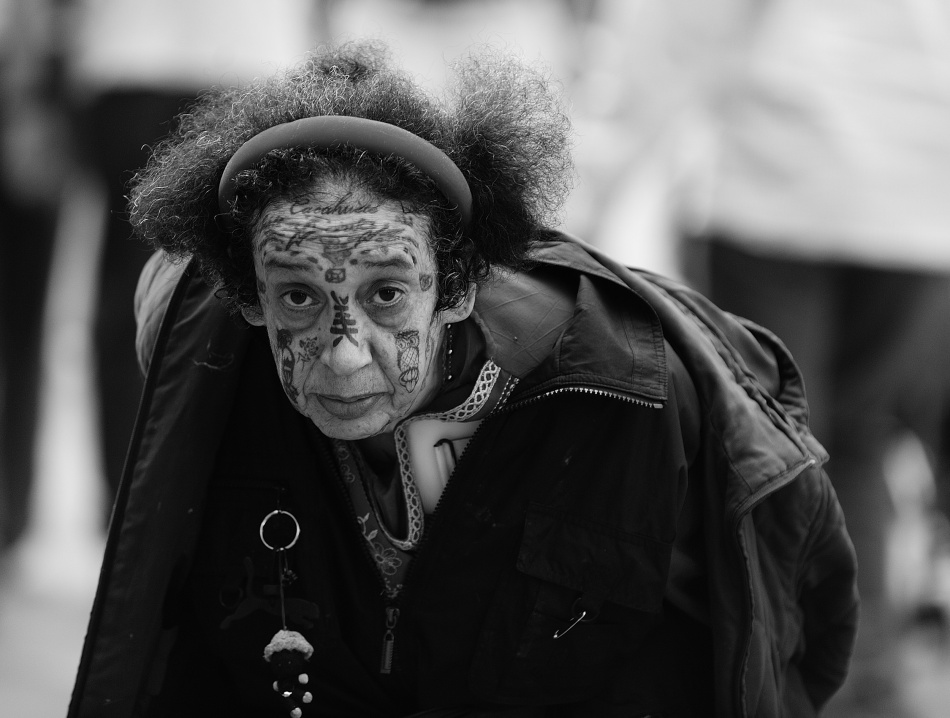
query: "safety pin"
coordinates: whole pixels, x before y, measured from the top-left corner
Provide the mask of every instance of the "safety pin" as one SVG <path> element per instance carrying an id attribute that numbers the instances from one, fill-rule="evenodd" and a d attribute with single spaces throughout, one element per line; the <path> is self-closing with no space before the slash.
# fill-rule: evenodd
<path id="1" fill-rule="evenodd" d="M 580 622 L 584 619 L 587 614 L 587 610 L 582 610 L 579 616 L 576 617 L 573 621 L 567 628 L 562 631 L 559 629 L 553 636 L 554 639 L 558 639 L 564 636 Z"/>

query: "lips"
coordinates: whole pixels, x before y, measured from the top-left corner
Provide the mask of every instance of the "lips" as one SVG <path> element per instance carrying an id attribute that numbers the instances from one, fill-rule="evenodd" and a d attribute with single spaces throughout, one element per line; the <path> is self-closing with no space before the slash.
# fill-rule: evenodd
<path id="1" fill-rule="evenodd" d="M 331 415 L 340 419 L 352 419 L 361 417 L 372 409 L 384 395 L 380 393 L 352 396 L 336 396 L 316 394 L 315 397 L 319 404 Z"/>

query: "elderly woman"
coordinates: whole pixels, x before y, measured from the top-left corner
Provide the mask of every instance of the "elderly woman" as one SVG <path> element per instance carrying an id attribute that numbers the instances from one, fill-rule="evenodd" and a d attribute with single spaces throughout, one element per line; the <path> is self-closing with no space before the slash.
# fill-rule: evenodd
<path id="1" fill-rule="evenodd" d="M 838 505 L 821 468 L 826 454 L 808 433 L 801 378 L 780 342 L 762 328 L 737 321 L 681 286 L 621 267 L 582 243 L 547 228 L 568 186 L 567 122 L 543 78 L 509 62 L 482 58 L 460 68 L 457 97 L 443 105 L 428 99 L 373 46 L 353 45 L 316 54 L 300 68 L 246 90 L 210 93 L 193 109 L 134 182 L 130 214 L 138 235 L 160 249 L 143 275 L 138 296 L 139 350 L 147 380 L 69 716 L 477 716 L 812 715 L 844 678 L 855 625 L 854 559 Z"/>

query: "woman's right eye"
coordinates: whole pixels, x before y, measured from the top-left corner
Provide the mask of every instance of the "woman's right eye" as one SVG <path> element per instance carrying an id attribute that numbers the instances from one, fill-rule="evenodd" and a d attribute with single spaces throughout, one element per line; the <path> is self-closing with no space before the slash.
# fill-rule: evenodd
<path id="1" fill-rule="evenodd" d="M 307 292 L 300 290 L 291 290 L 286 292 L 282 296 L 282 298 L 286 304 L 293 308 L 303 308 L 311 306 L 314 302 L 312 297 Z"/>

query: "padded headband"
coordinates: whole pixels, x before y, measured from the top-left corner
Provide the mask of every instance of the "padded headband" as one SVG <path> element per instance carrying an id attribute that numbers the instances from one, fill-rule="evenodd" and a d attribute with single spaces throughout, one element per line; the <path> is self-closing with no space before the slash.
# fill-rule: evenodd
<path id="1" fill-rule="evenodd" d="M 470 223 L 472 208 L 471 191 L 461 171 L 444 152 L 415 134 L 390 124 L 363 118 L 331 115 L 305 118 L 271 127 L 252 137 L 235 152 L 224 169 L 218 188 L 219 208 L 222 213 L 229 216 L 237 188 L 234 179 L 238 173 L 255 165 L 271 150 L 298 147 L 330 148 L 346 145 L 384 155 L 396 155 L 408 161 L 433 180 L 444 196 L 453 204 L 465 227 Z"/>

